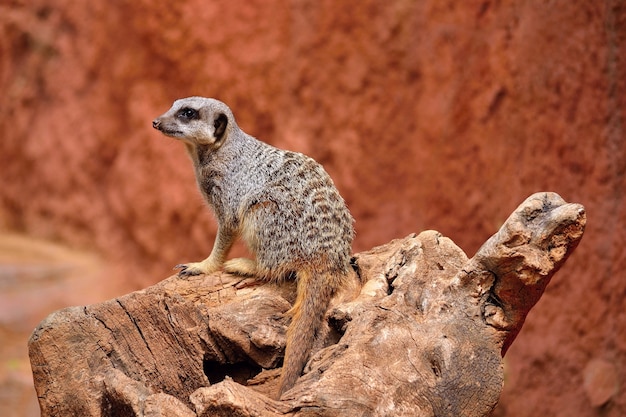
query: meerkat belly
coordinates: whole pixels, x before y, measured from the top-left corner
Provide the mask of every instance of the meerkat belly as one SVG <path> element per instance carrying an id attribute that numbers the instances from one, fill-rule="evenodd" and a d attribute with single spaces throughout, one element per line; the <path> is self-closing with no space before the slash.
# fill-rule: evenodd
<path id="1" fill-rule="evenodd" d="M 257 258 L 257 263 L 261 270 L 269 271 L 269 275 L 275 275 L 272 271 L 284 272 L 299 269 L 305 261 L 319 266 L 321 258 L 333 269 L 343 269 L 349 261 L 353 230 L 352 226 L 353 220 L 345 204 L 328 175 L 319 164 L 312 159 L 297 153 L 272 149 L 270 157 L 266 158 L 263 152 L 256 157 L 257 165 L 246 173 L 255 172 L 248 180 L 249 184 L 255 184 L 255 191 L 251 191 L 241 202 L 239 214 L 240 224 L 240 235 Z M 264 178 L 261 184 L 259 178 Z"/>
<path id="2" fill-rule="evenodd" d="M 318 188 L 302 195 L 295 195 L 288 193 L 281 198 L 276 198 L 279 194 L 274 192 L 271 199 L 258 198 L 251 202 L 242 218 L 241 236 L 251 250 L 256 256 L 259 267 L 267 272 L 276 271 L 282 274 L 299 268 L 303 262 L 310 262 L 319 265 L 319 260 L 324 259 L 331 269 L 344 269 L 350 254 L 350 246 L 352 238 L 352 219 L 337 193 L 329 193 L 327 189 Z"/>

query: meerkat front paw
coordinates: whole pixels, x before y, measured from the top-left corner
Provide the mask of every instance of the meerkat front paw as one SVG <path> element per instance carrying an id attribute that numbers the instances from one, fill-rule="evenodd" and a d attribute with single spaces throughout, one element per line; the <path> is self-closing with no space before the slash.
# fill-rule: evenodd
<path id="1" fill-rule="evenodd" d="M 203 273 L 198 267 L 193 265 L 197 265 L 200 263 L 190 263 L 188 264 L 180 264 L 176 265 L 173 269 L 177 270 L 178 269 L 179 270 L 178 275 L 180 277 L 186 277 L 191 276 L 198 275 Z"/>
<path id="2" fill-rule="evenodd" d="M 179 269 L 178 276 L 181 277 L 186 277 L 204 274 L 210 274 L 218 270 L 219 270 L 219 266 L 214 265 L 211 263 L 204 261 L 203 262 L 199 262 L 183 264 L 179 264 L 174 267 L 174 269 Z"/>
<path id="3" fill-rule="evenodd" d="M 257 265 L 255 261 L 247 258 L 235 258 L 224 263 L 224 271 L 233 274 L 250 277 L 255 276 L 257 271 Z"/>

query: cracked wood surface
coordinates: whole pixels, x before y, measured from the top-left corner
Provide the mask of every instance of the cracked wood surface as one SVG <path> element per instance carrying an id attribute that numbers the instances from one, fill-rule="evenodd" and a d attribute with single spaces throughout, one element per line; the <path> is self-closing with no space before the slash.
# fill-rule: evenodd
<path id="1" fill-rule="evenodd" d="M 568 203 L 553 193 L 538 193 L 528 198 L 470 260 L 451 240 L 432 230 L 409 236 L 354 256 L 362 287 L 356 299 L 337 298 L 327 315 L 329 323 L 296 386 L 279 401 L 270 399 L 275 391 L 284 347 L 286 322 L 282 315 L 290 307 L 295 289 L 293 283 L 249 285 L 239 278 L 220 273 L 184 279 L 171 277 L 154 286 L 100 304 L 68 308 L 51 314 L 34 332 L 28 345 L 42 416 L 74 415 L 93 416 L 362 416 L 487 416 L 498 401 L 503 382 L 502 357 L 520 330 L 528 312 L 539 299 L 547 284 L 581 239 L 586 221 L 583 206 Z"/>

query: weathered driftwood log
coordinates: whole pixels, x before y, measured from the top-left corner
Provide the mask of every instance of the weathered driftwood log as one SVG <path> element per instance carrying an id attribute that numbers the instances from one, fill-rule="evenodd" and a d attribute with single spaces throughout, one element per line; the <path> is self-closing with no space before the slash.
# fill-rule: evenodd
<path id="1" fill-rule="evenodd" d="M 278 402 L 270 398 L 276 387 L 287 325 L 281 315 L 291 306 L 294 284 L 243 286 L 240 278 L 222 274 L 181 279 L 174 276 L 148 289 L 92 306 L 70 308 L 51 314 L 33 333 L 29 345 L 35 384 L 43 416 L 79 415 L 90 416 L 486 416 L 496 406 L 503 384 L 502 357 L 517 335 L 529 310 L 539 299 L 549 281 L 581 239 L 586 219 L 582 205 L 568 204 L 554 193 L 539 193 L 528 198 L 470 260 L 452 241 L 433 231 L 410 236 L 354 256 L 363 287 L 356 300 L 337 300 L 328 314 L 328 326 L 297 385 Z"/>

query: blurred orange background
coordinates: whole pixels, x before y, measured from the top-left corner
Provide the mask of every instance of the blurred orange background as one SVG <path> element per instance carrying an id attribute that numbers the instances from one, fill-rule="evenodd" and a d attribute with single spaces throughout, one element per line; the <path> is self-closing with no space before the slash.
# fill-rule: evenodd
<path id="1" fill-rule="evenodd" d="M 568 201 L 584 204 L 589 220 L 582 244 L 553 280 L 506 356 L 506 384 L 495 416 L 626 416 L 625 372 L 626 368 L 626 207 L 624 203 L 626 160 L 626 3 L 622 1 L 542 0 L 401 0 L 381 1 L 245 0 L 132 1 L 6 0 L 0 2 L 0 403 L 0 416 L 39 416 L 25 347 L 33 327 L 55 309 L 96 302 L 150 285 L 172 274 L 173 264 L 203 259 L 211 249 L 217 225 L 197 192 L 190 162 L 181 145 L 151 129 L 151 120 L 168 109 L 174 99 L 192 95 L 215 97 L 229 104 L 243 130 L 275 146 L 303 152 L 317 159 L 330 173 L 356 219 L 355 252 L 430 228 L 449 236 L 471 256 L 525 198 L 536 191 L 555 191 Z"/>

